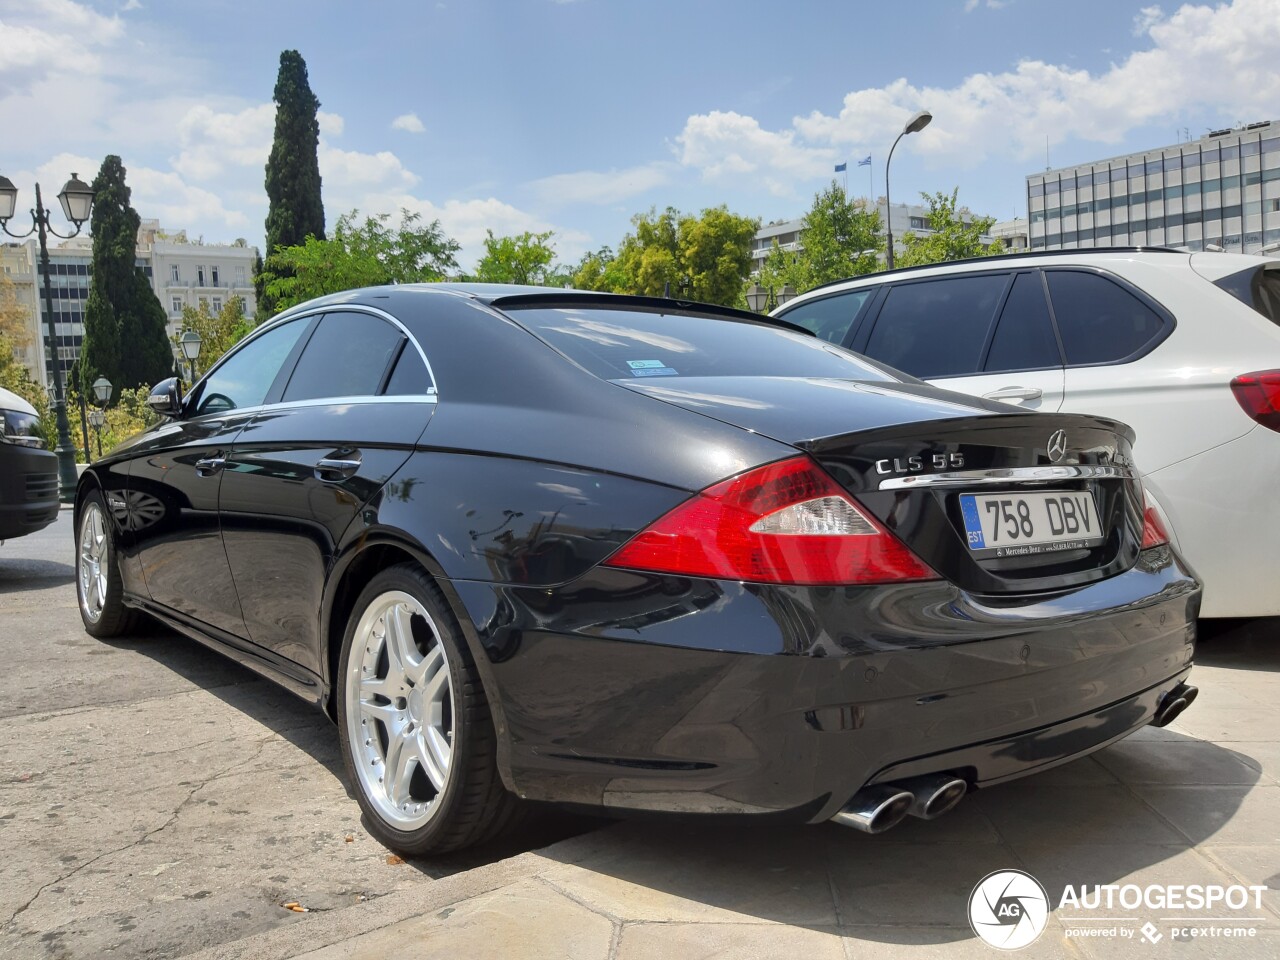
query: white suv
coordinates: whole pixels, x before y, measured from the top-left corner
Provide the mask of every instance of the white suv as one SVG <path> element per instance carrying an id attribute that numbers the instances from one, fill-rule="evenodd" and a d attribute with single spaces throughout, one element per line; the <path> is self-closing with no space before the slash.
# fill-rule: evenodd
<path id="1" fill-rule="evenodd" d="M 828 339 L 939 386 L 1036 410 L 1101 414 L 1129 423 L 1136 431 L 1135 457 L 1149 491 L 1170 522 L 1178 545 L 1204 581 L 1203 617 L 1280 616 L 1280 576 L 1275 563 L 1280 521 L 1280 260 L 1245 255 L 1125 248 L 1022 254 L 893 271 L 822 286 L 789 302 L 774 314 Z"/>

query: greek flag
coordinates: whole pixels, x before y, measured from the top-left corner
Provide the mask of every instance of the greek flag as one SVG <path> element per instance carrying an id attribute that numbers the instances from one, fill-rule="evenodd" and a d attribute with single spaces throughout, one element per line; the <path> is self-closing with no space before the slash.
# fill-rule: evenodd
<path id="1" fill-rule="evenodd" d="M 870 166 L 873 161 L 870 154 L 864 159 L 859 161 L 857 165 L 860 167 L 863 166 Z"/>
<path id="2" fill-rule="evenodd" d="M 835 165 L 834 171 L 837 173 L 844 172 L 847 170 L 847 162 Z"/>

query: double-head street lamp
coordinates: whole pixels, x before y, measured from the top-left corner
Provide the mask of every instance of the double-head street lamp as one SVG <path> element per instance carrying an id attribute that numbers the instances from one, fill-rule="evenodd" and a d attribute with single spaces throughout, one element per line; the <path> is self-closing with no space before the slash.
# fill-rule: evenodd
<path id="1" fill-rule="evenodd" d="M 52 372 L 52 402 L 56 416 L 60 498 L 64 502 L 72 502 L 77 482 L 75 461 L 76 455 L 70 436 L 70 427 L 66 408 L 64 384 L 58 347 L 51 283 L 51 272 L 47 244 L 47 232 L 64 240 L 77 236 L 82 226 L 90 217 L 94 196 L 92 188 L 73 174 L 58 196 L 65 217 L 76 227 L 70 234 L 64 235 L 54 230 L 49 221 L 49 211 L 43 208 L 40 184 L 35 185 L 35 206 L 31 213 L 33 223 L 31 229 L 21 234 L 11 232 L 6 224 L 16 212 L 18 190 L 7 177 L 0 175 L 0 230 L 17 239 L 24 239 L 34 233 L 38 236 L 41 266 L 44 275 L 43 290 Z"/>
<path id="2" fill-rule="evenodd" d="M 894 244 L 892 230 L 892 212 L 889 185 L 889 170 L 894 149 L 903 136 L 923 130 L 932 120 L 932 114 L 925 109 L 917 113 L 907 122 L 902 131 L 895 140 L 889 152 L 886 164 L 885 184 L 886 188 L 886 269 L 894 269 Z"/>
<path id="3" fill-rule="evenodd" d="M 772 286 L 766 288 L 754 282 L 746 293 L 746 298 L 750 311 L 757 313 L 765 312 L 786 303 L 797 295 L 796 290 L 789 284 L 784 285 L 776 295 Z"/>

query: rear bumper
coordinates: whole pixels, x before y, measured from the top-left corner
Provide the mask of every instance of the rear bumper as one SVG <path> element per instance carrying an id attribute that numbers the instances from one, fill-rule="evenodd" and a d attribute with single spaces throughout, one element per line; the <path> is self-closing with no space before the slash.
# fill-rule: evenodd
<path id="1" fill-rule="evenodd" d="M 468 619 L 500 734 L 500 766 L 509 788 L 528 798 L 623 810 L 783 815 L 797 820 L 826 820 L 865 784 L 921 773 L 951 771 L 977 786 L 1025 775 L 1098 749 L 1151 721 L 1160 695 L 1186 677 L 1192 661 L 1200 586 L 1171 549 L 1146 550 L 1133 570 L 1104 581 L 1053 596 L 979 598 L 941 582 L 858 588 L 778 588 L 598 570 L 558 590 L 532 590 L 459 582 L 453 585 Z"/>
<path id="2" fill-rule="evenodd" d="M 0 540 L 15 538 L 38 531 L 57 519 L 59 507 L 57 463 L 55 455 L 49 451 L 7 444 L 0 445 Z"/>

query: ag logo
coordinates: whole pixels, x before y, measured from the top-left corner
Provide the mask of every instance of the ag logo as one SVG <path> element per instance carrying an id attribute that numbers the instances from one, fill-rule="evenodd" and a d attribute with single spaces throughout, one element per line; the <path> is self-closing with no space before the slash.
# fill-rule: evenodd
<path id="1" fill-rule="evenodd" d="M 969 899 L 968 909 L 971 927 L 978 936 L 989 945 L 1004 950 L 1017 950 L 1036 941 L 1046 927 L 1049 907 L 1047 894 L 1039 882 L 1028 874 L 1015 870 L 1004 870 L 991 873 L 982 879 L 975 887 Z"/>

